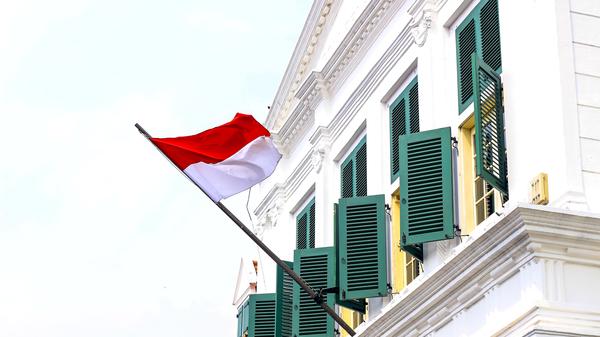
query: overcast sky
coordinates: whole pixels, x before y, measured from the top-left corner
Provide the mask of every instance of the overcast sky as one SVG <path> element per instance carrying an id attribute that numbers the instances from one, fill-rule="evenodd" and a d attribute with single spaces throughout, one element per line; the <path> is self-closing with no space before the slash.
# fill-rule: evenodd
<path id="1" fill-rule="evenodd" d="M 6 337 L 233 336 L 235 332 L 235 310 L 231 304 L 241 254 L 255 254 L 255 248 L 237 227 L 230 223 L 193 185 L 186 180 L 132 127 L 137 121 L 155 136 L 180 136 L 194 133 L 230 120 L 236 111 L 251 113 L 264 120 L 312 2 L 308 0 L 211 1 L 185 0 L 0 0 L 0 301 L 0 336 Z M 244 217 L 245 208 L 235 207 L 235 212 Z"/>

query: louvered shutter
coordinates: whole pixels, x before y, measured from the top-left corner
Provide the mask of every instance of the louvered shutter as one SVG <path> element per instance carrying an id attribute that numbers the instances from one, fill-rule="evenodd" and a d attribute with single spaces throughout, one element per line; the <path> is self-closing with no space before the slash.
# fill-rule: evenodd
<path id="1" fill-rule="evenodd" d="M 508 194 L 507 167 L 504 128 L 504 111 L 502 103 L 502 85 L 501 80 L 494 70 L 475 55 L 473 55 L 472 63 L 473 65 L 473 78 L 475 97 L 475 138 L 476 160 L 476 174 L 504 194 Z"/>
<path id="2" fill-rule="evenodd" d="M 293 335 L 296 337 L 329 337 L 334 335 L 334 322 L 322 308 L 318 305 L 302 290 L 298 284 L 294 283 L 293 292 Z M 335 252 L 334 247 L 318 248 L 295 250 L 294 255 L 294 269 L 309 285 L 313 290 L 318 291 L 324 288 L 331 288 L 335 286 Z M 326 303 L 331 307 L 335 304 L 335 294 L 326 294 Z"/>
<path id="3" fill-rule="evenodd" d="M 354 194 L 354 162 L 353 158 L 349 158 L 351 159 L 347 161 L 343 164 L 341 171 L 341 194 L 343 198 L 352 197 Z"/>
<path id="4" fill-rule="evenodd" d="M 357 196 L 365 196 L 367 193 L 367 156 L 366 135 L 347 157 L 341 165 L 341 198 L 347 198 Z"/>
<path id="5" fill-rule="evenodd" d="M 391 136 L 390 140 L 391 156 L 390 160 L 391 164 L 391 177 L 392 181 L 396 178 L 399 171 L 398 139 L 402 135 L 406 134 L 405 114 L 406 108 L 405 98 L 401 96 L 399 101 L 396 102 L 390 106 L 390 134 Z"/>
<path id="6" fill-rule="evenodd" d="M 315 244 L 315 202 L 314 197 L 303 210 L 298 213 L 296 220 L 296 248 L 299 249 L 314 248 Z"/>
<path id="7" fill-rule="evenodd" d="M 494 70 L 500 74 L 502 68 L 501 61 L 500 31 L 498 9 L 498 0 L 482 0 L 456 29 L 457 60 L 458 80 L 459 106 L 459 113 L 462 113 L 473 101 L 473 97 L 474 91 L 472 78 L 473 74 L 471 60 L 473 52 L 480 57 Z"/>
<path id="8" fill-rule="evenodd" d="M 419 111 L 418 88 L 418 83 L 415 79 L 413 84 L 408 93 L 409 112 L 408 117 L 409 117 L 408 121 L 408 125 L 409 133 L 414 133 L 419 132 L 420 127 L 419 118 Z"/>
<path id="9" fill-rule="evenodd" d="M 339 258 L 340 254 L 339 251 L 340 247 L 339 242 L 339 231 L 340 233 L 339 224 L 339 206 L 336 202 L 334 205 L 334 244 L 335 248 L 336 256 L 334 260 L 338 263 L 336 278 L 338 289 L 335 299 L 336 304 L 364 314 L 366 313 L 366 301 L 364 298 L 356 299 L 350 299 L 342 300 L 340 295 L 339 286 L 340 281 L 341 277 L 340 275 Z"/>
<path id="10" fill-rule="evenodd" d="M 338 265 L 340 278 L 339 282 L 340 300 L 387 296 L 387 273 L 385 199 L 383 195 L 339 199 Z"/>
<path id="11" fill-rule="evenodd" d="M 472 101 L 473 93 L 472 78 L 471 55 L 476 52 L 476 36 L 475 19 L 471 18 L 462 23 L 457 30 L 457 48 L 458 70 L 458 81 L 459 103 L 459 112 L 462 112 Z"/>
<path id="12" fill-rule="evenodd" d="M 497 0 L 488 0 L 481 8 L 479 15 L 481 42 L 481 56 L 486 64 L 488 64 L 492 69 L 498 73 L 500 73 L 501 63 L 501 51 L 499 25 L 498 4 Z"/>
<path id="13" fill-rule="evenodd" d="M 402 135 L 419 131 L 419 112 L 418 89 L 418 80 L 416 76 L 407 86 L 399 96 L 390 106 L 390 169 L 392 182 L 398 177 L 399 165 L 398 138 Z"/>
<path id="14" fill-rule="evenodd" d="M 276 320 L 275 337 L 292 337 L 292 314 L 293 290 L 294 280 L 280 267 L 277 268 L 276 293 Z M 289 267 L 293 269 L 293 262 L 284 261 Z"/>
<path id="15" fill-rule="evenodd" d="M 304 213 L 299 214 L 298 218 L 297 219 L 297 236 L 296 245 L 297 249 L 303 249 L 307 248 L 307 243 L 306 241 L 308 225 L 308 214 Z"/>
<path id="16" fill-rule="evenodd" d="M 451 143 L 451 132 L 449 127 L 401 136 L 399 141 L 400 161 L 401 232 L 401 246 L 408 246 L 426 242 L 453 238 L 454 234 L 453 221 L 453 193 Z"/>
<path id="17" fill-rule="evenodd" d="M 269 294 L 255 294 L 249 295 L 249 314 L 248 337 L 275 337 L 275 327 L 276 293 L 271 293 Z"/>
<path id="18" fill-rule="evenodd" d="M 355 191 L 354 196 L 367 196 L 367 146 L 365 141 L 359 147 L 356 153 L 355 158 Z"/>
<path id="19" fill-rule="evenodd" d="M 309 206 L 308 215 L 309 215 L 308 232 L 308 238 L 307 236 L 308 244 L 309 246 L 306 248 L 314 248 L 315 246 L 315 203 L 314 198 Z"/>
<path id="20" fill-rule="evenodd" d="M 237 330 L 236 337 L 242 337 L 243 331 L 242 327 L 243 323 L 243 317 L 242 315 L 243 311 L 241 307 L 238 309 L 237 318 Z"/>

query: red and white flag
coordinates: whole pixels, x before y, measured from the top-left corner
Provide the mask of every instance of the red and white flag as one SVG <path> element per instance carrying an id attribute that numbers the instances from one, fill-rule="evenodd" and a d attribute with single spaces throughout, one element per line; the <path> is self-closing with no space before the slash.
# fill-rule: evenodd
<path id="1" fill-rule="evenodd" d="M 262 181 L 272 174 L 281 156 L 274 145 L 270 137 L 270 132 L 259 123 L 250 115 L 238 113 L 230 122 L 195 135 L 171 138 L 149 138 L 153 143 L 179 168 L 207 193 L 212 200 L 216 202 L 245 190 Z"/>

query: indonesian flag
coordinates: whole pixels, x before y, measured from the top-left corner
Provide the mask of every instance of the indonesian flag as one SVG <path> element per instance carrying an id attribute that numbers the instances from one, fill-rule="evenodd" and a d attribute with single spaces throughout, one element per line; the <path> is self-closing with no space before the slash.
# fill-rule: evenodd
<path id="1" fill-rule="evenodd" d="M 250 115 L 238 113 L 230 122 L 195 135 L 171 138 L 149 138 L 170 160 L 207 193 L 210 198 L 215 202 L 243 191 L 262 181 L 272 174 L 281 156 L 275 147 L 270 137 L 270 132 L 259 123 Z"/>

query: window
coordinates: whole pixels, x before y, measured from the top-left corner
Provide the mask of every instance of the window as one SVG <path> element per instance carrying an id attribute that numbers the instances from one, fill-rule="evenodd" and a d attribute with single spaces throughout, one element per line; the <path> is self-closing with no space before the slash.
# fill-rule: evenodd
<path id="1" fill-rule="evenodd" d="M 502 69 L 501 60 L 500 33 L 499 27 L 498 4 L 497 0 L 482 0 L 478 4 L 456 29 L 457 68 L 459 114 L 463 112 L 473 101 L 473 94 L 472 69 L 471 58 L 474 53 L 493 69 L 496 73 L 501 73 Z"/>
<path id="2" fill-rule="evenodd" d="M 313 198 L 302 211 L 297 215 L 296 220 L 296 248 L 298 249 L 315 248 L 315 199 Z"/>
<path id="3" fill-rule="evenodd" d="M 399 154 L 398 145 L 399 137 L 403 135 L 412 133 L 419 132 L 419 112 L 418 89 L 418 80 L 416 76 L 407 86 L 391 105 L 389 110 L 390 116 L 390 169 L 392 182 L 398 177 L 399 169 Z"/>
<path id="4" fill-rule="evenodd" d="M 394 247 L 392 258 L 393 267 L 392 268 L 392 293 L 398 293 L 414 280 L 418 276 L 422 273 L 423 269 L 421 261 L 409 253 L 400 249 L 400 196 L 397 192 L 392 195 L 392 207 L 391 211 L 392 223 L 392 247 Z"/>
<path id="5" fill-rule="evenodd" d="M 472 115 L 462 126 L 460 129 L 459 152 L 461 165 L 460 175 L 462 193 L 460 194 L 461 200 L 461 205 L 464 205 L 462 212 L 462 230 L 464 234 L 469 234 L 475 227 L 492 214 L 500 209 L 507 200 L 507 196 L 494 187 L 484 179 L 476 174 L 477 153 L 475 145 L 476 139 L 476 129 L 474 126 L 474 118 Z"/>
<path id="6" fill-rule="evenodd" d="M 405 284 L 407 285 L 409 284 L 420 275 L 423 271 L 423 269 L 421 261 L 411 255 L 407 253 L 406 254 L 405 260 L 406 258 L 405 273 L 406 277 Z"/>
<path id="7" fill-rule="evenodd" d="M 367 155 L 366 136 L 365 136 L 343 162 L 341 166 L 341 197 L 344 198 L 363 196 L 367 196 Z"/>

